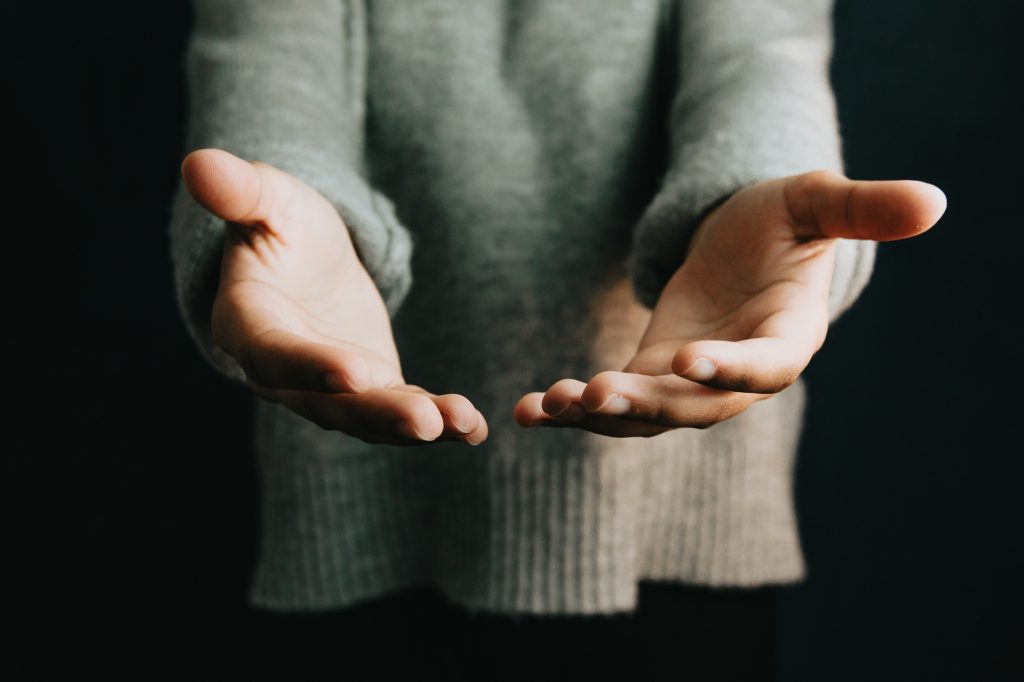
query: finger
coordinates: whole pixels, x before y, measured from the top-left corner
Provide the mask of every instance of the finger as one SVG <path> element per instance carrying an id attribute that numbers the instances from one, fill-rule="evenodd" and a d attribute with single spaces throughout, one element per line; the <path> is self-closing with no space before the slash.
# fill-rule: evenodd
<path id="1" fill-rule="evenodd" d="M 544 412 L 549 415 L 569 420 L 578 420 L 586 414 L 580 403 L 583 393 L 587 385 L 585 382 L 574 379 L 566 378 L 556 382 L 544 392 L 541 406 Z"/>
<path id="2" fill-rule="evenodd" d="M 784 338 L 763 337 L 736 342 L 720 341 L 698 341 L 681 348 L 673 358 L 672 369 L 677 375 L 713 388 L 748 393 L 776 393 L 791 385 L 808 364 L 810 358 Z"/>
<path id="3" fill-rule="evenodd" d="M 767 398 L 769 394 L 741 393 L 711 388 L 674 375 L 652 376 L 625 372 L 605 371 L 592 378 L 580 396 L 579 403 L 585 414 L 580 418 L 574 410 L 565 410 L 558 418 L 548 414 L 544 409 L 545 395 L 538 393 L 529 394 L 520 399 L 514 410 L 514 417 L 521 426 L 548 425 L 574 425 L 601 433 L 622 434 L 624 422 L 674 428 L 685 427 L 706 428 L 740 413 L 756 401 Z M 563 390 L 560 382 L 554 385 L 555 391 Z M 631 431 L 629 435 L 639 435 Z"/>
<path id="4" fill-rule="evenodd" d="M 227 221 L 245 226 L 270 225 L 287 206 L 296 189 L 294 179 L 288 174 L 262 162 L 251 163 L 221 149 L 199 149 L 188 154 L 182 162 L 181 171 L 184 184 L 196 201 L 212 214 Z"/>
<path id="5" fill-rule="evenodd" d="M 489 433 L 489 429 L 483 414 L 472 405 L 468 398 L 457 394 L 446 394 L 439 396 L 428 391 L 419 385 L 411 384 L 400 384 L 393 387 L 394 389 L 422 394 L 431 398 L 438 407 L 445 422 L 445 430 L 441 437 L 442 439 L 464 441 L 472 445 L 478 445 L 486 439 Z M 465 422 L 474 422 L 476 426 L 465 432 L 458 430 L 465 428 Z M 457 411 L 461 416 L 453 415 L 453 409 Z"/>
<path id="6" fill-rule="evenodd" d="M 578 420 L 570 420 L 552 416 L 542 409 L 541 403 L 545 395 L 542 391 L 525 394 L 518 402 L 513 411 L 514 420 L 525 429 L 539 426 L 561 428 L 575 428 L 613 437 L 648 437 L 660 434 L 672 428 L 618 417 L 598 414 L 586 414 Z"/>
<path id="7" fill-rule="evenodd" d="M 463 436 L 477 430 L 480 425 L 481 415 L 467 398 L 458 394 L 452 393 L 434 396 L 433 399 L 442 416 L 445 433 Z"/>
<path id="8" fill-rule="evenodd" d="M 532 392 L 522 396 L 517 402 L 513 408 L 513 419 L 519 426 L 524 427 L 534 426 L 536 421 L 537 422 L 550 417 L 541 406 L 541 402 L 544 396 L 544 392 Z"/>
<path id="9" fill-rule="evenodd" d="M 909 180 L 857 181 L 831 171 L 815 171 L 786 178 L 783 193 L 790 213 L 793 217 L 797 236 L 804 238 L 839 238 L 887 241 L 909 238 L 924 232 L 934 225 L 945 211 L 947 203 L 945 195 L 938 187 L 921 181 Z"/>
<path id="10" fill-rule="evenodd" d="M 398 444 L 410 444 L 434 441 L 443 433 L 444 425 L 441 415 L 433 400 L 422 394 L 390 388 L 374 388 L 362 393 L 325 394 L 301 391 L 278 391 L 279 399 L 293 411 L 326 430 L 337 430 L 372 443 L 383 442 Z"/>
<path id="11" fill-rule="evenodd" d="M 828 325 L 812 313 L 783 310 L 773 315 L 758 328 L 766 331 L 765 335 L 740 341 L 702 340 L 686 344 L 674 354 L 671 366 L 673 372 L 681 377 L 713 388 L 748 393 L 776 393 L 790 386 L 807 366 L 813 355 L 823 344 Z"/>
<path id="12" fill-rule="evenodd" d="M 764 394 L 735 392 L 708 387 L 672 374 L 654 376 L 605 370 L 590 380 L 581 397 L 581 406 L 590 414 L 609 415 L 671 427 L 706 428 L 740 413 L 756 401 L 769 396 Z"/>
<path id="13" fill-rule="evenodd" d="M 489 429 L 486 420 L 478 409 L 478 425 L 476 429 L 466 434 L 463 438 L 466 442 L 472 445 L 478 445 L 484 441 L 485 441 L 489 434 Z"/>

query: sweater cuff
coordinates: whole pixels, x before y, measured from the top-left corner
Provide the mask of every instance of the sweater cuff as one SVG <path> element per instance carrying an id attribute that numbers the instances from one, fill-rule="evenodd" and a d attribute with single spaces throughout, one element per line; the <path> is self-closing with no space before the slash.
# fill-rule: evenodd
<path id="1" fill-rule="evenodd" d="M 413 246 L 411 235 L 398 219 L 392 202 L 373 189 L 350 167 L 312 155 L 282 152 L 262 155 L 259 159 L 295 176 L 326 197 L 335 207 L 347 227 L 357 254 L 379 291 L 391 318 L 397 314 L 411 287 L 411 258 Z M 233 357 L 213 342 L 211 326 L 213 302 L 217 294 L 223 250 L 225 221 L 210 214 L 192 199 L 180 179 L 171 209 L 170 229 L 172 261 L 179 312 L 192 338 L 205 360 L 218 372 L 231 380 L 245 384 L 245 374 Z"/>

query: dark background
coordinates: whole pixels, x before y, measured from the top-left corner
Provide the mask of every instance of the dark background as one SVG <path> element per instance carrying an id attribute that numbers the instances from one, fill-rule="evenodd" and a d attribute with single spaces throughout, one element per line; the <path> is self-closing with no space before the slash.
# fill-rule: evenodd
<path id="1" fill-rule="evenodd" d="M 256 542 L 256 480 L 247 440 L 250 397 L 205 367 L 177 318 L 166 238 L 169 204 L 183 152 L 184 90 L 180 60 L 191 19 L 186 2 L 62 3 L 2 9 L 8 103 L 4 229 L 8 354 L 2 370 L 9 400 L 3 478 L 3 621 L 12 629 L 0 667 L 46 676 L 169 677 L 245 669 L 252 614 L 244 604 Z M 930 233 L 916 240 L 880 246 L 874 277 L 858 303 L 840 321 L 808 371 L 810 406 L 798 471 L 798 507 L 810 578 L 781 594 L 780 649 L 783 680 L 987 680 L 1020 677 L 1020 603 L 1013 588 L 1019 577 L 1021 475 L 1018 408 L 1020 287 L 1021 38 L 1010 2 L 839 0 L 833 76 L 851 178 L 917 178 L 941 186 L 950 200 L 946 215 Z"/>

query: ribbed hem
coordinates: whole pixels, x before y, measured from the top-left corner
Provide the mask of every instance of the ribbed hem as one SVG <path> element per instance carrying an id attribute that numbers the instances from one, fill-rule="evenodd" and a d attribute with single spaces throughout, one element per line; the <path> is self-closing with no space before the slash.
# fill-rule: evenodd
<path id="1" fill-rule="evenodd" d="M 797 581 L 805 575 L 792 504 L 791 480 L 796 428 L 803 405 L 803 386 L 799 383 L 774 398 L 754 405 L 745 414 L 705 431 L 677 430 L 649 439 L 614 439 L 585 434 L 581 451 L 518 455 L 450 443 L 431 445 L 431 451 L 352 444 L 352 452 L 336 455 L 278 451 L 262 457 L 264 507 L 263 547 L 249 596 L 253 605 L 274 610 L 315 610 L 339 608 L 415 585 L 430 585 L 467 610 L 514 614 L 607 614 L 635 610 L 639 580 L 660 580 L 716 586 L 749 586 Z M 302 436 L 294 441 L 295 448 L 309 447 Z M 273 438 L 273 429 L 260 429 L 264 437 Z"/>

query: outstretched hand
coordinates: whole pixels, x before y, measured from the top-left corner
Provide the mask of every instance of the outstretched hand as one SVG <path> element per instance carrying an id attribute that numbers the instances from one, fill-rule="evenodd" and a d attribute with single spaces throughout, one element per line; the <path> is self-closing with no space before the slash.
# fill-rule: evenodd
<path id="1" fill-rule="evenodd" d="M 575 427 L 611 436 L 652 436 L 677 427 L 707 428 L 792 385 L 824 342 L 829 322 L 827 303 L 832 274 L 836 238 L 889 241 L 915 237 L 933 226 L 945 210 L 946 196 L 935 186 L 917 181 L 854 181 L 832 171 L 816 171 L 757 183 L 740 190 L 706 216 L 692 236 L 686 260 L 664 287 L 635 355 L 621 371 L 604 370 L 585 382 L 570 377 L 557 381 L 547 391 L 524 394 L 515 407 L 513 416 L 521 426 Z"/>
<path id="2" fill-rule="evenodd" d="M 322 428 L 344 432 L 367 442 L 415 446 L 439 439 L 481 443 L 488 435 L 486 420 L 467 398 L 456 394 L 437 395 L 404 381 L 386 306 L 356 252 L 347 228 L 331 202 L 290 174 L 263 162 L 248 162 L 219 149 L 193 151 L 182 162 L 182 176 L 189 193 L 208 211 L 227 222 L 218 293 L 213 304 L 212 329 L 214 342 L 238 361 L 252 390 L 263 399 L 281 403 Z"/>

